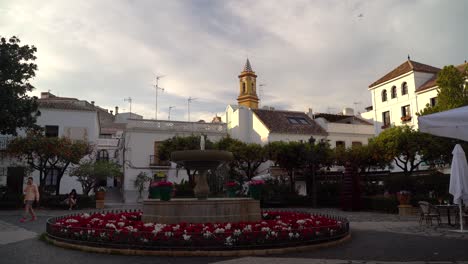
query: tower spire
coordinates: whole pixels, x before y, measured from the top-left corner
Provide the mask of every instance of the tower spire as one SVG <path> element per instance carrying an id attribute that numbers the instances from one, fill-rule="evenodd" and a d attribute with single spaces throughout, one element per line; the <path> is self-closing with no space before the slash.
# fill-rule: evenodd
<path id="1" fill-rule="evenodd" d="M 249 59 L 247 58 L 243 71 L 244 72 L 253 72 Z"/>

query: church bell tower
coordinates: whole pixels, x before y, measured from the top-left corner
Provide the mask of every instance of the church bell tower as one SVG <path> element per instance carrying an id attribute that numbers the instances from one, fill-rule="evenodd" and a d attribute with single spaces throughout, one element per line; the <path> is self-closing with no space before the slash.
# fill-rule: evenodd
<path id="1" fill-rule="evenodd" d="M 237 99 L 239 106 L 244 106 L 253 109 L 258 109 L 259 99 L 256 92 L 256 79 L 257 75 L 255 73 L 252 69 L 251 65 L 248 59 L 247 59 L 243 70 L 238 77 L 239 79 L 240 91 L 239 95 Z"/>

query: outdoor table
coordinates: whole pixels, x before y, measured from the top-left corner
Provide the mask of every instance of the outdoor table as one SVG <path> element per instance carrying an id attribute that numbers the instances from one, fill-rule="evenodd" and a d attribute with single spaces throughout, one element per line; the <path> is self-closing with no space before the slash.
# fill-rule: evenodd
<path id="1" fill-rule="evenodd" d="M 457 208 L 457 205 L 451 204 L 453 205 L 446 204 L 442 204 L 444 205 L 434 205 L 438 208 L 442 209 L 446 209 L 447 215 L 448 223 L 450 226 L 454 226 L 455 225 L 451 223 L 451 218 L 450 213 L 451 209 L 456 208 Z"/>

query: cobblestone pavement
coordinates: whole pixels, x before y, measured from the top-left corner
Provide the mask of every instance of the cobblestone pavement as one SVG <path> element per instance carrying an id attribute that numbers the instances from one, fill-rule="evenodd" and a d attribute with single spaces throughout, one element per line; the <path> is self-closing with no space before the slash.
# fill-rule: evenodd
<path id="1" fill-rule="evenodd" d="M 246 257 L 242 258 L 217 262 L 215 264 L 235 264 L 239 263 L 250 264 L 278 264 L 282 263 L 295 264 L 397 264 L 401 263 L 414 264 L 449 264 L 453 263 L 462 264 L 468 264 L 468 261 L 423 261 L 401 262 L 388 262 L 378 261 L 348 260 L 326 259 L 311 259 L 289 258 L 280 258 L 258 257 Z"/>

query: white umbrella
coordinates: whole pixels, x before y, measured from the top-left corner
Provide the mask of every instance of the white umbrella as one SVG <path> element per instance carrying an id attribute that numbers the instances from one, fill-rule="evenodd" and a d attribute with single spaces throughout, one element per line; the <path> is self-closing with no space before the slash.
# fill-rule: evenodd
<path id="1" fill-rule="evenodd" d="M 461 146 L 457 144 L 452 152 L 453 156 L 451 167 L 451 171 L 449 193 L 454 196 L 453 203 L 459 205 L 460 215 L 460 228 L 459 232 L 468 232 L 463 229 L 463 218 L 462 201 L 464 204 L 468 204 L 468 166 L 465 154 Z"/>
<path id="2" fill-rule="evenodd" d="M 468 106 L 457 108 L 450 110 L 432 114 L 418 117 L 418 126 L 420 131 L 431 134 L 446 137 L 455 138 L 463 140 L 468 141 Z"/>

